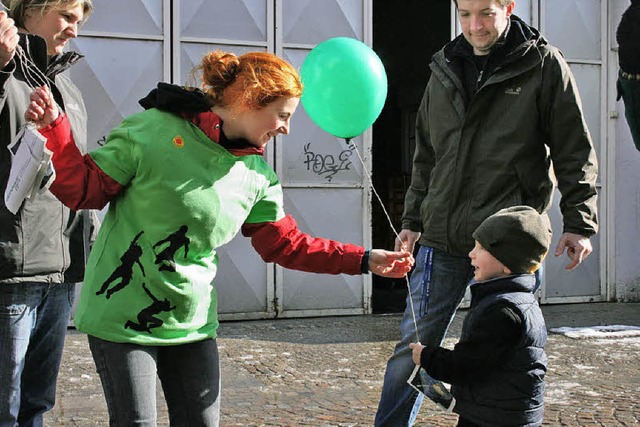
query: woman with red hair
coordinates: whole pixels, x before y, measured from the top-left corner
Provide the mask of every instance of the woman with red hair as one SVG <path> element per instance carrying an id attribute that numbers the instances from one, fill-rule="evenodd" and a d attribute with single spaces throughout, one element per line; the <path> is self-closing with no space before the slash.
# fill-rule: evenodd
<path id="1" fill-rule="evenodd" d="M 368 251 L 358 246 L 302 234 L 293 218 L 283 212 L 282 188 L 275 173 L 262 156 L 265 145 L 278 134 L 287 134 L 303 88 L 299 75 L 291 65 L 273 54 L 256 52 L 240 55 L 216 51 L 207 54 L 197 69 L 202 75 L 202 89 L 187 88 L 162 83 L 140 102 L 146 111 L 130 116 L 110 134 L 104 146 L 83 157 L 68 138 L 66 117 L 58 112 L 44 89 L 35 91 L 26 118 L 36 123 L 47 138 L 57 175 L 50 190 L 72 209 L 109 207 L 91 255 L 75 319 L 78 329 L 88 334 L 90 347 L 104 388 L 112 425 L 156 425 L 156 372 L 160 378 L 168 406 L 171 425 L 219 425 L 220 375 L 216 341 L 218 324 L 216 292 L 213 283 L 217 268 L 216 248 L 230 241 L 241 230 L 264 260 L 292 269 L 327 274 L 361 274 L 370 271 L 386 277 L 403 277 L 414 262 L 409 252 Z"/>

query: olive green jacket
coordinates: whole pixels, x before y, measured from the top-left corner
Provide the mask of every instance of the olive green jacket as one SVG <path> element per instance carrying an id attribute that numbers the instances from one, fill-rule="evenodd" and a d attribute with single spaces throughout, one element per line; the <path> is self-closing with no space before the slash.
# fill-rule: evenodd
<path id="1" fill-rule="evenodd" d="M 565 231 L 589 237 L 597 232 L 596 155 L 583 115 L 577 87 L 568 65 L 559 50 L 551 45 L 534 29 L 512 15 L 509 51 L 484 79 L 475 95 L 469 96 L 465 93 L 464 76 L 454 64 L 462 59 L 455 56 L 455 47 L 467 42 L 460 36 L 434 55 L 430 66 L 432 73 L 422 100 L 416 123 L 416 145 L 411 182 L 405 198 L 405 208 L 402 220 L 403 229 L 423 232 L 419 243 L 459 255 L 466 255 L 473 246 L 472 232 L 488 216 L 505 207 L 522 204 L 528 205 L 541 212 L 549 208 L 553 192 L 551 164 L 562 196 L 560 203 Z"/>

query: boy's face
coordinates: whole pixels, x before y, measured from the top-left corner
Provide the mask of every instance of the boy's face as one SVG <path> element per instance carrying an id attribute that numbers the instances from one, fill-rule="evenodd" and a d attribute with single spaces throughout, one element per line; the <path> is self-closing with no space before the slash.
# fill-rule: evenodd
<path id="1" fill-rule="evenodd" d="M 474 277 L 477 282 L 479 282 L 509 275 L 511 271 L 485 249 L 480 243 L 476 241 L 475 246 L 469 254 L 473 268 L 474 266 Z"/>

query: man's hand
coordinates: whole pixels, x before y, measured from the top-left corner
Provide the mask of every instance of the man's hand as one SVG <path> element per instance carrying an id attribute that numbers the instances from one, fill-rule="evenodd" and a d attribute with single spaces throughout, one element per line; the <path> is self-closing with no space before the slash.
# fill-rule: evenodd
<path id="1" fill-rule="evenodd" d="M 411 253 L 415 252 L 414 251 L 415 245 L 422 233 L 413 231 L 406 229 L 402 229 L 395 241 L 395 251 L 405 250 Z"/>
<path id="2" fill-rule="evenodd" d="M 25 120 L 32 122 L 38 130 L 47 126 L 57 119 L 59 115 L 59 111 L 51 93 L 45 85 L 41 87 L 37 88 L 30 94 L 30 102 L 25 113 Z"/>
<path id="3" fill-rule="evenodd" d="M 425 346 L 418 342 L 416 343 L 410 343 L 408 348 L 412 349 L 412 357 L 413 361 L 416 365 L 420 365 L 421 363 L 421 353 Z"/>
<path id="4" fill-rule="evenodd" d="M 573 233 L 564 233 L 561 237 L 555 251 L 555 256 L 561 256 L 565 249 L 567 250 L 567 255 L 572 261 L 564 268 L 567 270 L 572 270 L 580 264 L 592 251 L 592 246 L 589 238 Z"/>
<path id="5" fill-rule="evenodd" d="M 19 41 L 18 31 L 13 19 L 9 18 L 6 12 L 0 10 L 0 69 L 5 67 L 13 58 Z"/>
<path id="6" fill-rule="evenodd" d="M 382 277 L 395 278 L 400 278 L 405 276 L 411 269 L 414 263 L 414 259 L 411 253 L 407 251 L 398 251 L 394 252 L 378 249 L 372 249 L 369 254 L 369 270 L 373 273 Z"/>

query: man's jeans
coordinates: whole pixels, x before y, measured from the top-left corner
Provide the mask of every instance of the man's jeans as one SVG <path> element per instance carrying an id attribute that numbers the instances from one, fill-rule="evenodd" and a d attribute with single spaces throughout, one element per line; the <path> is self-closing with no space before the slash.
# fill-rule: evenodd
<path id="1" fill-rule="evenodd" d="M 409 343 L 418 341 L 427 346 L 439 346 L 442 342 L 456 310 L 464 296 L 467 286 L 473 275 L 473 269 L 467 256 L 456 256 L 434 249 L 428 297 L 423 291 L 423 278 L 427 265 L 428 248 L 421 246 L 416 257 L 416 266 L 411 275 L 410 282 L 411 291 L 407 298 L 407 305 L 400 326 L 402 336 L 387 364 L 381 398 L 375 420 L 375 426 L 407 426 L 413 424 L 423 399 L 423 394 L 416 391 L 406 383 L 415 366 L 412 360 L 412 351 L 408 348 Z M 416 334 L 411 307 L 412 300 L 418 327 L 418 334 Z"/>
<path id="2" fill-rule="evenodd" d="M 54 406 L 57 377 L 63 350 L 65 336 L 74 296 L 75 283 L 56 284 L 31 282 L 15 284 L 0 284 L 0 427 L 29 426 L 43 426 L 43 414 Z"/>
<path id="3" fill-rule="evenodd" d="M 169 414 L 170 426 L 188 426 L 217 427 L 219 423 L 220 399 L 220 376 L 218 350 L 215 338 L 191 343 L 168 346 L 146 346 L 124 343 L 116 343 L 89 336 L 89 344 L 102 384 L 108 409 L 111 426 L 155 426 L 157 421 L 156 398 L 156 377 L 160 378 Z"/>
<path id="4" fill-rule="evenodd" d="M 617 83 L 618 93 L 618 98 L 622 97 L 625 108 L 625 115 L 635 147 L 640 151 L 640 81 L 633 79 L 627 79 L 619 75 Z"/>

